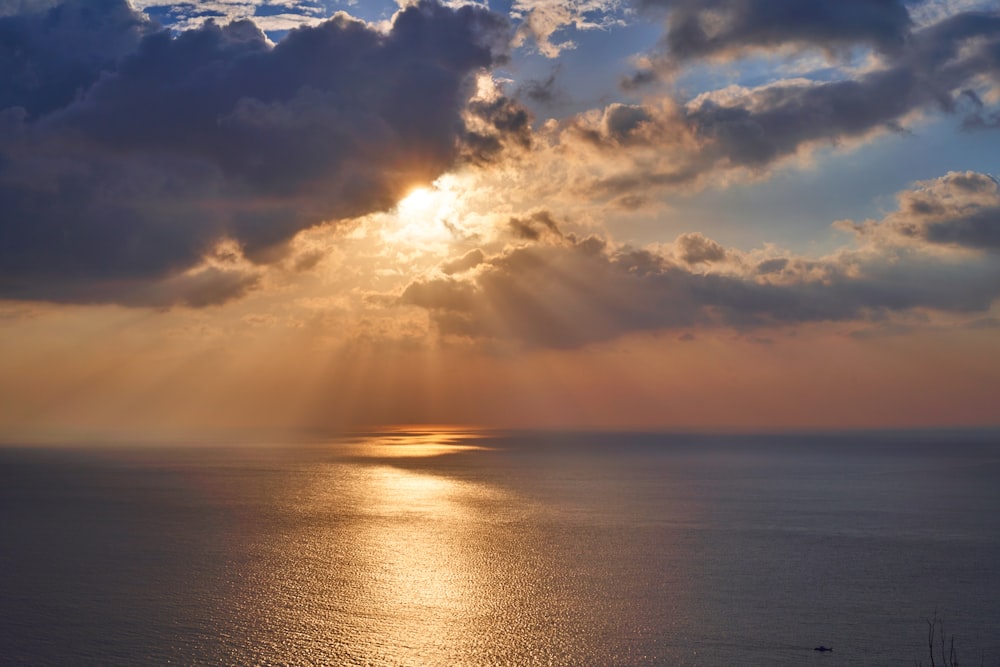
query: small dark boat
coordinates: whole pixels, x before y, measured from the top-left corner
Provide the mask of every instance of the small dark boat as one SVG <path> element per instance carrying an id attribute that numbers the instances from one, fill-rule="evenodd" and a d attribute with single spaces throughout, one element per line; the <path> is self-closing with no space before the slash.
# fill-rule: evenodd
<path id="1" fill-rule="evenodd" d="M 831 648 L 826 647 L 822 645 L 814 649 L 815 651 L 824 652 L 831 652 L 834 650 Z"/>

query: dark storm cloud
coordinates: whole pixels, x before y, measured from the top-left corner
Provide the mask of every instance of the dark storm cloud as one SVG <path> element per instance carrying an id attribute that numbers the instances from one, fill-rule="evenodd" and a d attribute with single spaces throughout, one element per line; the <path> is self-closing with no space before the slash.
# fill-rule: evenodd
<path id="1" fill-rule="evenodd" d="M 684 234 L 662 252 L 612 247 L 598 237 L 579 239 L 569 235 L 509 251 L 480 261 L 477 272 L 462 279 L 453 277 L 415 281 L 402 294 L 401 303 L 426 309 L 442 335 L 515 341 L 533 346 L 571 348 L 612 339 L 635 332 L 720 327 L 743 331 L 813 322 L 890 322 L 893 314 L 927 310 L 964 314 L 987 312 L 1000 296 L 1000 268 L 995 255 L 981 254 L 961 263 L 926 251 L 939 243 L 998 249 L 1000 200 L 996 181 L 980 174 L 952 174 L 899 194 L 900 208 L 882 220 L 854 228 L 866 245 L 819 259 L 790 256 L 763 260 L 724 247 L 698 233 Z M 912 237 L 919 237 L 920 244 L 913 248 Z M 915 218 L 928 224 L 913 227 Z"/>
<path id="2" fill-rule="evenodd" d="M 122 0 L 68 1 L 49 10 L 0 18 L 0 35 L 16 35 L 1 42 L 0 73 L 0 297 L 139 303 L 151 284 L 177 281 L 222 239 L 235 240 L 249 259 L 266 263 L 280 256 L 291 237 L 308 226 L 389 207 L 410 186 L 433 179 L 470 151 L 485 161 L 508 142 L 524 144 L 528 125 L 522 110 L 504 97 L 468 110 L 477 73 L 501 61 L 508 36 L 506 22 L 495 14 L 469 7 L 453 10 L 428 2 L 402 10 L 385 35 L 341 14 L 318 26 L 296 29 L 273 47 L 249 20 L 221 27 L 212 23 L 175 36 L 152 26 Z M 219 290 L 207 298 L 178 297 L 176 301 L 200 306 L 240 294 L 256 280 L 248 274 L 238 286 Z M 480 118 L 474 132 L 465 126 L 466 113 Z"/>
<path id="3" fill-rule="evenodd" d="M 68 0 L 60 4 L 23 2 L 0 11 L 0 108 L 21 107 L 31 118 L 67 106 L 84 90 L 95 82 L 103 71 L 113 68 L 120 58 L 135 49 L 141 38 L 154 30 L 147 20 L 121 0 Z"/>
<path id="4" fill-rule="evenodd" d="M 611 104 L 597 125 L 578 121 L 573 131 L 589 143 L 617 151 L 624 146 L 658 146 L 671 158 L 667 168 L 648 166 L 605 179 L 603 187 L 615 194 L 639 188 L 683 184 L 719 168 L 741 168 L 760 171 L 778 160 L 796 154 L 801 148 L 821 143 L 833 144 L 880 130 L 898 131 L 907 115 L 924 109 L 955 113 L 965 90 L 982 76 L 1000 83 L 1000 12 L 959 14 L 914 33 L 899 52 L 890 58 L 886 66 L 853 79 L 827 82 L 785 82 L 755 89 L 726 90 L 702 96 L 685 105 L 661 107 Z"/>
<path id="5" fill-rule="evenodd" d="M 665 8 L 669 10 L 665 43 L 666 53 L 670 60 L 677 62 L 712 56 L 735 54 L 750 48 L 772 49 L 788 44 L 817 47 L 829 50 L 839 50 L 858 44 L 866 44 L 884 52 L 899 51 L 910 34 L 911 20 L 904 0 L 640 0 L 638 5 L 648 8 Z"/>

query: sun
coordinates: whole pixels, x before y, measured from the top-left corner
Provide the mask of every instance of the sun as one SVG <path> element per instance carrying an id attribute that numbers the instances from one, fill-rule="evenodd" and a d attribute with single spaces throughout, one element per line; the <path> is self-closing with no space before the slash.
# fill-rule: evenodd
<path id="1" fill-rule="evenodd" d="M 436 197 L 434 193 L 430 188 L 424 187 L 415 187 L 397 204 L 397 210 L 401 218 L 408 218 L 418 216 L 422 216 L 433 212 Z"/>
<path id="2" fill-rule="evenodd" d="M 457 212 L 457 193 L 436 183 L 429 187 L 415 187 L 395 207 L 395 224 L 386 236 L 386 241 L 424 247 L 446 244 L 453 240 L 453 234 L 449 226 L 449 220 L 453 219 Z"/>
<path id="3" fill-rule="evenodd" d="M 380 215 L 377 222 L 379 226 L 378 237 L 385 253 L 404 258 L 406 263 L 421 257 L 436 264 L 453 253 L 466 253 L 475 244 L 489 238 L 495 225 L 494 217 L 483 213 L 484 206 L 493 206 L 494 200 L 487 201 L 484 196 L 490 190 L 483 190 L 474 178 L 464 174 L 449 173 L 441 176 L 431 183 L 412 188 L 389 210 Z"/>

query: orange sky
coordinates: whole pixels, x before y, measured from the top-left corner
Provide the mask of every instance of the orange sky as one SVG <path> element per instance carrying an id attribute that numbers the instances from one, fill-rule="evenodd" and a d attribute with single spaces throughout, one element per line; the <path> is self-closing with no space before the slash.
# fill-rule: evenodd
<path id="1" fill-rule="evenodd" d="M 44 311 L 4 328 L 0 340 L 5 349 L 18 351 L 0 359 L 0 430 L 6 440 L 254 438 L 328 432 L 396 423 L 455 423 L 504 427 L 635 428 L 731 430 L 989 425 L 996 423 L 995 387 L 1000 386 L 1000 344 L 991 330 L 941 330 L 860 337 L 830 325 L 753 336 L 722 332 L 699 334 L 689 341 L 672 334 L 641 334 L 571 350 L 486 350 L 428 339 L 420 342 L 329 341 L 310 328 L 251 328 L 237 320 L 230 334 L 197 328 L 188 313 L 136 314 L 123 309 Z"/>

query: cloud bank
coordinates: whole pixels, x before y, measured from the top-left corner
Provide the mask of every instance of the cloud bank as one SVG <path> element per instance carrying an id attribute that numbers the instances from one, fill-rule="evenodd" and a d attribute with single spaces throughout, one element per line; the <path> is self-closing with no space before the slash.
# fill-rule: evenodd
<path id="1" fill-rule="evenodd" d="M 424 308 L 443 336 L 487 340 L 512 341 L 529 346 L 571 348 L 613 339 L 630 333 L 722 327 L 743 331 L 814 322 L 878 323 L 899 314 L 927 311 L 961 314 L 984 313 L 1000 296 L 1000 262 L 995 254 L 1000 233 L 1000 195 L 995 179 L 976 173 L 953 173 L 899 194 L 900 208 L 881 220 L 852 226 L 864 244 L 820 259 L 728 249 L 698 233 L 681 235 L 675 242 L 654 250 L 612 246 L 601 238 L 554 234 L 542 238 L 541 230 L 551 230 L 552 217 L 538 214 L 532 218 L 534 234 L 523 234 L 525 220 L 511 220 L 516 238 L 536 243 L 518 244 L 489 258 L 480 256 L 462 266 L 477 269 L 463 276 L 447 275 L 412 282 L 401 295 L 401 303 Z M 940 253 L 943 246 L 958 249 L 960 254 Z"/>
<path id="2" fill-rule="evenodd" d="M 741 54 L 744 47 L 773 48 L 786 44 L 829 46 L 839 43 L 872 43 L 886 49 L 878 65 L 862 73 L 832 80 L 786 79 L 751 88 L 733 86 L 705 93 L 686 101 L 669 97 L 640 104 L 614 103 L 565 123 L 554 143 L 583 151 L 618 156 L 618 167 L 584 185 L 615 195 L 651 188 L 692 184 L 715 173 L 736 171 L 762 175 L 776 163 L 815 148 L 862 140 L 876 133 L 905 131 L 905 124 L 921 113 L 965 114 L 966 129 L 996 128 L 996 113 L 985 106 L 977 89 L 993 95 L 1000 90 L 1000 11 L 963 12 L 913 31 L 900 2 L 866 2 L 796 3 L 795 11 L 779 3 L 736 1 L 690 3 L 663 1 L 672 8 L 670 21 L 684 21 L 714 10 L 722 18 L 715 38 L 698 46 L 679 47 L 668 32 L 672 63 L 711 56 L 714 52 Z M 862 19 L 870 13 L 886 16 L 884 21 Z M 855 24 L 871 34 L 849 30 Z"/>

